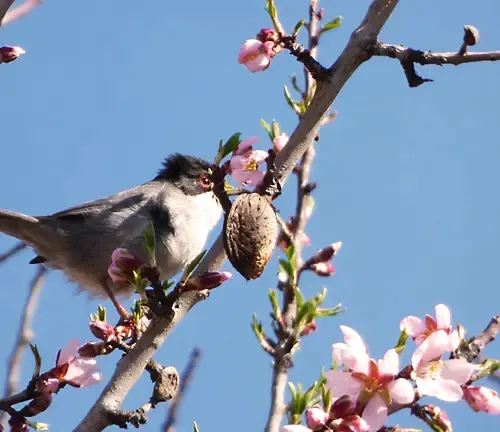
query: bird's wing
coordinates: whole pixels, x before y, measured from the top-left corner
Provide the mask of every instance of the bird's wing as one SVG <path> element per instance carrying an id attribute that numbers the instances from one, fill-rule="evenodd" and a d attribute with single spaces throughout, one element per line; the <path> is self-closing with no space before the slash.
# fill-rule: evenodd
<path id="1" fill-rule="evenodd" d="M 53 219 L 69 221 L 73 221 L 82 220 L 100 213 L 103 211 L 107 211 L 116 212 L 127 207 L 131 207 L 135 204 L 144 200 L 145 194 L 144 185 L 131 189 L 127 190 L 105 198 L 84 203 L 38 219 Z"/>

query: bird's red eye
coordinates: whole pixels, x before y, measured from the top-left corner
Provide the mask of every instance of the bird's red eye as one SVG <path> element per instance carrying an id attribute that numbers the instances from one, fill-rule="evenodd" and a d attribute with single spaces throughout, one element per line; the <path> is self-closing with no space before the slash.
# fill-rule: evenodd
<path id="1" fill-rule="evenodd" d="M 211 181 L 208 176 L 204 176 L 206 175 L 202 176 L 201 176 L 199 180 L 200 185 L 204 188 L 207 189 L 211 187 Z"/>

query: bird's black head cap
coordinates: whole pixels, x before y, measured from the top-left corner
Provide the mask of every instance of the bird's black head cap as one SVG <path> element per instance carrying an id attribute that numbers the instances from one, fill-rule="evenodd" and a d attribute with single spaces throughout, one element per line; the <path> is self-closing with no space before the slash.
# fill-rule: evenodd
<path id="1" fill-rule="evenodd" d="M 192 156 L 188 156 L 177 153 L 168 157 L 163 163 L 163 167 L 159 172 L 155 180 L 163 180 L 171 182 L 185 193 L 189 195 L 195 195 L 207 192 L 212 189 L 212 181 L 211 177 L 213 165 L 206 161 Z"/>

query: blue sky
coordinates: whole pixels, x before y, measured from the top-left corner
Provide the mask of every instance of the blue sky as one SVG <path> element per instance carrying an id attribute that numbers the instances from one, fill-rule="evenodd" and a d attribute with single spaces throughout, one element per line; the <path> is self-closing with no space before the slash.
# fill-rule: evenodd
<path id="1" fill-rule="evenodd" d="M 314 244 L 305 251 L 310 254 L 330 242 L 342 240 L 345 245 L 336 260 L 337 273 L 332 279 L 305 278 L 301 291 L 310 296 L 327 285 L 330 305 L 342 302 L 349 310 L 340 317 L 319 322 L 319 331 L 305 339 L 292 371 L 292 380 L 309 384 L 331 360 L 331 344 L 340 341 L 339 324 L 351 325 L 362 334 L 376 358 L 396 342 L 401 317 L 431 313 L 436 303 L 444 302 L 452 308 L 453 316 L 473 334 L 481 331 L 493 315 L 500 313 L 498 258 L 500 205 L 498 199 L 500 152 L 497 134 L 500 62 L 417 69 L 435 82 L 409 90 L 398 62 L 375 58 L 360 68 L 334 103 L 339 118 L 322 131 L 312 176 L 319 185 L 315 193 L 316 211 L 307 230 Z M 282 98 L 282 88 L 291 74 L 302 72 L 292 57 L 282 53 L 267 72 L 253 75 L 235 61 L 240 44 L 268 24 L 263 1 L 166 2 L 152 0 L 139 9 L 137 2 L 67 2 L 54 0 L 1 31 L 1 45 L 21 45 L 28 53 L 13 64 L 2 65 L 2 142 L 0 207 L 30 214 L 45 214 L 139 184 L 152 178 L 166 155 L 178 151 L 212 159 L 219 141 L 237 131 L 261 137 L 262 149 L 269 145 L 258 121 L 276 119 L 289 134 L 297 122 Z M 173 333 L 156 357 L 159 362 L 182 369 L 194 345 L 201 347 L 202 359 L 181 411 L 178 431 L 188 431 L 194 419 L 203 431 L 237 429 L 241 432 L 262 430 L 268 412 L 271 360 L 259 350 L 248 325 L 254 312 L 266 322 L 269 311 L 267 292 L 275 283 L 277 253 L 261 279 L 247 283 L 237 276 L 195 308 Z M 448 0 L 440 2 L 401 2 L 380 36 L 382 41 L 437 51 L 458 50 L 464 24 L 476 25 L 482 35 L 477 50 L 500 49 L 500 2 L 488 0 L 478 3 Z M 33 326 L 46 369 L 52 365 L 57 351 L 69 338 L 91 339 L 86 322 L 99 303 L 76 293 L 60 273 L 50 273 Z M 19 316 L 34 269 L 27 264 L 33 254 L 24 252 L 1 268 L 4 331 L 0 348 L 0 360 L 6 360 L 15 337 Z M 84 416 L 104 386 L 87 389 L 64 389 L 39 419 L 50 423 L 53 431 L 68 431 Z M 365 13 L 369 1 L 323 1 L 327 17 L 344 16 L 344 26 L 326 36 L 321 44 L 320 61 L 331 64 Z M 473 413 L 464 403 L 443 404 L 458 432 L 498 429 L 498 418 Z M 306 16 L 307 3 L 279 1 L 277 5 L 287 29 Z M 124 407 L 133 410 L 148 400 L 152 386 L 145 376 L 126 400 Z M 277 203 L 285 217 L 294 209 L 294 181 Z M 167 408 L 162 405 L 150 415 L 147 430 L 159 430 Z M 110 377 L 118 355 L 98 358 L 104 376 Z M 390 424 L 424 427 L 406 413 L 393 418 Z M 32 370 L 32 359 L 25 358 L 22 382 L 27 382 Z M 487 347 L 486 356 L 500 357 L 499 343 Z M 11 238 L 0 236 L 1 251 L 15 244 Z M 5 369 L 0 367 L 0 383 L 5 380 Z"/>

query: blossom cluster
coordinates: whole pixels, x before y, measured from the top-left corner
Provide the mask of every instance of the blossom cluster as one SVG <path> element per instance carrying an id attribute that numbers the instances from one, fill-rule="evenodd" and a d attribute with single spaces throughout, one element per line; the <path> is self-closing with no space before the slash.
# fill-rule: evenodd
<path id="1" fill-rule="evenodd" d="M 445 354 L 455 352 L 461 343 L 458 331 L 452 329 L 450 308 L 442 304 L 435 306 L 436 318 L 428 315 L 423 319 L 413 316 L 406 317 L 400 323 L 400 330 L 415 341 L 416 348 L 411 358 L 411 366 L 400 369 L 400 354 L 404 346 L 387 350 L 382 359 L 376 360 L 370 357 L 368 349 L 361 336 L 350 327 L 341 326 L 344 342 L 332 345 L 333 364 L 339 366 L 326 373 L 326 388 L 331 393 L 332 407 L 311 406 L 305 412 L 307 427 L 302 425 L 286 425 L 281 432 L 300 432 L 322 430 L 326 427 L 339 431 L 368 432 L 378 431 L 385 423 L 389 414 L 406 406 L 410 406 L 426 395 L 448 402 L 456 402 L 464 399 L 474 411 L 482 411 L 492 414 L 500 414 L 500 399 L 495 391 L 485 387 L 472 386 L 478 366 L 470 363 L 462 358 L 443 359 Z M 428 415 L 445 430 L 451 431 L 451 423 L 442 409 L 432 405 L 426 405 L 424 411 Z"/>

